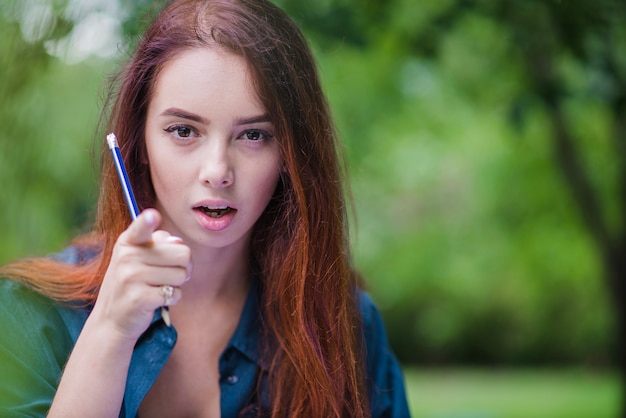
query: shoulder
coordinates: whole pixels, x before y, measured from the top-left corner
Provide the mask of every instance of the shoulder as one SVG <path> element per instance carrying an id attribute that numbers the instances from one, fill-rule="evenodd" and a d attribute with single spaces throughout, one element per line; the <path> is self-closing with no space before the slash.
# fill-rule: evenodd
<path id="1" fill-rule="evenodd" d="M 57 253 L 51 255 L 49 258 L 62 263 L 74 265 L 82 265 L 94 259 L 101 251 L 100 247 L 96 245 L 72 245 Z"/>
<path id="2" fill-rule="evenodd" d="M 391 417 L 396 418 L 409 417 L 408 405 L 406 397 L 403 373 L 401 367 L 388 343 L 386 331 L 382 317 L 376 305 L 370 296 L 363 291 L 359 291 L 358 298 L 358 303 L 362 324 L 362 338 L 366 363 L 366 379 L 371 400 L 371 409 L 372 417 Z"/>
<path id="3" fill-rule="evenodd" d="M 0 332 L 7 328 L 18 328 L 15 333 L 17 337 L 22 337 L 25 333 L 43 337 L 42 330 L 54 329 L 54 334 L 59 337 L 69 337 L 72 342 L 76 340 L 91 308 L 83 308 L 77 303 L 61 303 L 53 300 L 47 296 L 34 290 L 20 281 L 0 277 Z M 95 247 L 87 246 L 72 246 L 50 256 L 46 259 L 56 262 L 72 265 L 82 265 L 90 261 L 99 253 Z M 0 339 L 0 343 L 5 343 L 11 339 L 6 335 Z M 61 282 L 59 286 L 64 286 Z"/>
<path id="4" fill-rule="evenodd" d="M 61 347 L 71 348 L 88 315 L 88 310 L 63 305 L 13 280 L 0 278 L 0 345 L 6 346 L 11 344 L 15 345 L 26 342 L 31 346 L 46 341 Z"/>
<path id="5" fill-rule="evenodd" d="M 381 314 L 377 306 L 369 294 L 359 289 L 358 296 L 358 305 L 361 317 L 364 342 L 369 354 L 373 350 L 390 350 L 388 345 L 385 327 Z"/>
<path id="6" fill-rule="evenodd" d="M 50 360 L 36 354 L 50 348 L 50 354 L 55 355 L 69 351 L 72 344 L 71 334 L 61 312 L 64 309 L 48 298 L 14 281 L 0 278 L 0 347 L 4 349 L 5 354 L 10 351 L 14 351 L 16 356 L 25 355 L 27 351 L 32 351 L 30 360 L 32 360 L 33 366 L 44 366 L 38 362 Z"/>
<path id="7" fill-rule="evenodd" d="M 7 279 L 0 279 L 0 327 L 16 327 L 17 334 L 32 332 L 33 326 L 38 324 L 53 321 L 56 316 L 55 311 L 55 304 L 49 299 L 44 296 L 17 282 Z M 12 336 L 3 331 L 1 341 L 5 342 Z"/>
<path id="8" fill-rule="evenodd" d="M 369 294 L 363 290 L 358 290 L 358 304 L 359 310 L 363 321 L 365 325 L 374 323 L 372 322 L 377 322 L 380 318 L 380 314 L 378 309 L 375 303 Z"/>

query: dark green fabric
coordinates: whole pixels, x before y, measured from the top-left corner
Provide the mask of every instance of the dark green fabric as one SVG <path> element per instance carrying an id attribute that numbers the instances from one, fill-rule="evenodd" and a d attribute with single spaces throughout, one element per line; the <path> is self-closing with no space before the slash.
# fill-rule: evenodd
<path id="1" fill-rule="evenodd" d="M 11 281 L 3 279 L 0 282 L 0 416 L 45 416 L 53 399 L 64 365 L 75 342 L 70 335 L 64 318 L 83 323 L 87 313 L 81 310 L 60 308 L 47 299 Z"/>

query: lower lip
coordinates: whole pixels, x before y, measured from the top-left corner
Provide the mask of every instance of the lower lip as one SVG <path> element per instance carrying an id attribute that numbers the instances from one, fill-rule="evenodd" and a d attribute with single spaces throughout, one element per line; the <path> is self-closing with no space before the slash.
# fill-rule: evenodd
<path id="1" fill-rule="evenodd" d="M 194 212 L 197 219 L 203 228 L 210 231 L 219 231 L 223 230 L 229 226 L 233 220 L 236 212 L 236 210 L 231 211 L 224 215 L 218 218 L 214 218 L 209 216 L 205 213 L 201 211 L 196 209 Z"/>

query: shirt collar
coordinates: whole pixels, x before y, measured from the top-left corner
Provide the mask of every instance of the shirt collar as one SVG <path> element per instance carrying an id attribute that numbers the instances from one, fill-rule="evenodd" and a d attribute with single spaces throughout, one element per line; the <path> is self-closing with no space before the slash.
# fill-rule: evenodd
<path id="1" fill-rule="evenodd" d="M 262 325 L 261 312 L 259 308 L 260 298 L 260 289 L 258 277 L 253 277 L 248 295 L 236 329 L 227 346 L 225 352 L 231 347 L 237 350 L 254 362 L 260 367 L 267 370 L 269 366 L 262 358 L 260 349 L 262 334 Z"/>

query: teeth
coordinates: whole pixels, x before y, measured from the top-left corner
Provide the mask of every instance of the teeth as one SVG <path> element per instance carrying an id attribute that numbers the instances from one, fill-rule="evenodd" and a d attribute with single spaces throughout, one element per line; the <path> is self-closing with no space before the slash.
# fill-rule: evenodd
<path id="1" fill-rule="evenodd" d="M 230 209 L 228 206 L 210 207 L 203 206 L 198 208 L 199 209 L 210 217 L 214 218 L 218 218 L 226 214 Z"/>

